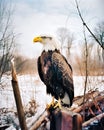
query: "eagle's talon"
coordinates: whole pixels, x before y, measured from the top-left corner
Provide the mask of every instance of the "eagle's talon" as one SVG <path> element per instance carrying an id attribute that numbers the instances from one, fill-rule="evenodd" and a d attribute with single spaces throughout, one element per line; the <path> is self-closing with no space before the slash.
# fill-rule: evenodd
<path id="1" fill-rule="evenodd" d="M 51 104 L 47 104 L 46 107 L 47 111 L 48 110 L 54 106 L 50 103 Z"/>
<path id="2" fill-rule="evenodd" d="M 58 108 L 61 109 L 62 108 L 60 104 L 58 102 L 54 107 L 54 109 Z"/>
<path id="3" fill-rule="evenodd" d="M 61 102 L 60 98 L 59 97 L 58 101 L 54 107 L 54 109 L 58 107 L 60 109 L 62 109 Z"/>
<path id="4" fill-rule="evenodd" d="M 58 100 L 58 102 L 54 102 L 54 97 L 52 97 L 52 102 L 51 103 L 46 105 L 46 108 L 47 110 L 59 108 L 60 109 L 62 109 L 60 97 Z"/>

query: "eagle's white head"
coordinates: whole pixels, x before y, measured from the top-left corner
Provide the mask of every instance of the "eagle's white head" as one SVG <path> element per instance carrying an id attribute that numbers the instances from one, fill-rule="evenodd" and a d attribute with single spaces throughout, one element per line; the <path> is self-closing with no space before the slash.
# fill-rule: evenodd
<path id="1" fill-rule="evenodd" d="M 57 49 L 60 50 L 60 48 L 58 42 L 56 42 L 56 39 L 50 36 L 38 36 L 33 39 L 34 44 L 35 42 L 39 42 L 42 43 L 43 47 L 43 50 L 48 51 L 49 50 L 53 50 Z"/>

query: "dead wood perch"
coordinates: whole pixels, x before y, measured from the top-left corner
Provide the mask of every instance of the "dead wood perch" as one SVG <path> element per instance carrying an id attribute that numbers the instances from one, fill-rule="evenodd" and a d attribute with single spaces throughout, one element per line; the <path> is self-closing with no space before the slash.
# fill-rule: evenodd
<path id="1" fill-rule="evenodd" d="M 82 128 L 82 118 L 80 114 L 76 113 L 73 112 L 68 110 L 67 108 L 63 107 L 61 108 L 63 109 L 60 109 L 58 108 L 51 112 L 51 113 L 50 117 L 51 116 L 50 120 L 51 118 L 50 123 L 50 130 L 70 130 L 68 129 L 73 130 L 81 130 Z"/>
<path id="2" fill-rule="evenodd" d="M 70 130 L 68 129 L 73 130 L 81 130 L 82 124 L 82 119 L 80 115 L 81 114 L 74 113 L 63 107 L 61 111 L 59 108 L 54 109 L 56 110 L 51 110 L 51 112 L 47 111 L 44 111 L 40 116 L 34 123 L 33 126 L 28 130 L 37 130 L 42 124 L 43 123 L 48 121 L 45 119 L 50 118 L 50 130 Z"/>
<path id="3" fill-rule="evenodd" d="M 18 114 L 18 116 L 21 129 L 22 130 L 27 130 L 26 121 L 25 122 L 25 117 L 22 104 L 20 93 L 19 89 L 18 82 L 15 69 L 14 67 L 14 63 L 12 59 L 11 63 L 12 73 L 12 82 L 11 80 L 13 89 L 16 105 Z"/>

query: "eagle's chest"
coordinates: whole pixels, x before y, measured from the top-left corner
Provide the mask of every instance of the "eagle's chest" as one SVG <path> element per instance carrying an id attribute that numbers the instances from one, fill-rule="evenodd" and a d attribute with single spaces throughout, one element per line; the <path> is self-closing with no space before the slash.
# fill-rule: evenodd
<path id="1" fill-rule="evenodd" d="M 44 74 L 43 78 L 44 76 L 44 81 L 46 85 L 53 85 L 54 81 L 54 76 L 52 68 L 52 66 L 49 66 L 47 65 L 43 67 L 44 71 L 43 76 Z"/>
<path id="2" fill-rule="evenodd" d="M 43 76 L 45 83 L 50 84 L 48 83 L 52 82 L 53 76 L 53 67 L 51 55 L 46 56 L 48 57 L 43 58 L 42 66 L 41 70 L 42 69 Z"/>

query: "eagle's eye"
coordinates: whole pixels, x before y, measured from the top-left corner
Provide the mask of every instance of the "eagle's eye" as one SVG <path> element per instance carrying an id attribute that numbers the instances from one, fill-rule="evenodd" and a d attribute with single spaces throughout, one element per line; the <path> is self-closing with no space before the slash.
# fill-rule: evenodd
<path id="1" fill-rule="evenodd" d="M 50 37 L 46 36 L 42 36 L 41 38 L 45 39 L 49 38 L 48 39 L 52 40 L 52 37 L 48 36 Z"/>
<path id="2" fill-rule="evenodd" d="M 48 38 L 46 36 L 42 36 L 43 40 L 44 39 Z"/>

